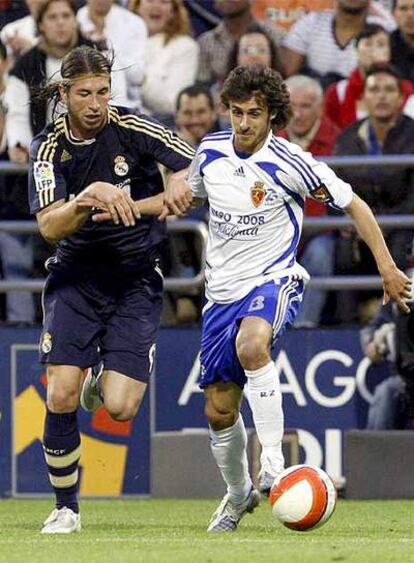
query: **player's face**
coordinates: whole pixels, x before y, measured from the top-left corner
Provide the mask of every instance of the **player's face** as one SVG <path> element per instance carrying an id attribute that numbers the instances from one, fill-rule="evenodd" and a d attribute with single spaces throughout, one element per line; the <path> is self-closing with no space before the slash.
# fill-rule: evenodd
<path id="1" fill-rule="evenodd" d="M 289 129 L 296 135 L 300 137 L 304 136 L 311 130 L 315 123 L 322 116 L 322 99 L 310 88 L 297 88 L 290 91 L 290 98 L 293 115 L 289 123 Z"/>
<path id="2" fill-rule="evenodd" d="M 191 140 L 192 144 L 197 145 L 206 134 L 213 129 L 216 118 L 216 113 L 210 106 L 209 101 L 203 93 L 196 96 L 190 96 L 183 94 L 180 101 L 180 106 L 177 112 L 176 119 L 177 128 L 185 133 L 188 132 L 188 136 Z"/>
<path id="3" fill-rule="evenodd" d="M 414 0 L 397 0 L 394 11 L 394 15 L 398 25 L 403 35 L 414 36 Z"/>
<path id="4" fill-rule="evenodd" d="M 239 45 L 238 56 L 238 65 L 244 66 L 255 65 L 261 65 L 265 67 L 271 67 L 271 53 L 269 44 L 267 38 L 262 33 L 248 33 L 241 37 Z"/>
<path id="5" fill-rule="evenodd" d="M 270 120 L 275 116 L 270 116 L 268 109 L 265 102 L 253 96 L 248 101 L 242 102 L 230 102 L 230 114 L 231 122 L 235 137 L 235 148 L 243 152 L 252 153 L 256 152 L 262 147 L 271 128 Z"/>
<path id="6" fill-rule="evenodd" d="M 358 59 L 358 64 L 364 69 L 368 69 L 372 64 L 385 63 L 389 62 L 391 57 L 390 42 L 388 34 L 384 32 L 380 32 L 372 36 L 362 39 L 359 41 L 357 49 Z"/>
<path id="7" fill-rule="evenodd" d="M 77 23 L 76 16 L 67 2 L 63 0 L 58 0 L 51 3 L 44 14 L 40 23 L 39 24 L 39 30 L 48 44 L 53 47 L 65 47 L 71 44 L 76 33 L 77 27 Z"/>
<path id="8" fill-rule="evenodd" d="M 170 20 L 173 16 L 174 9 L 173 8 L 173 0 L 141 0 L 139 7 L 138 13 L 144 20 L 148 28 L 149 36 L 163 31 Z"/>
<path id="9" fill-rule="evenodd" d="M 398 114 L 402 103 L 402 95 L 396 78 L 386 73 L 378 73 L 368 77 L 365 84 L 364 97 L 365 104 L 370 117 L 383 122 L 393 121 Z"/>
<path id="10" fill-rule="evenodd" d="M 70 126 L 74 136 L 81 139 L 89 139 L 95 137 L 98 132 L 105 126 L 107 119 L 108 104 L 111 96 L 110 87 L 110 80 L 108 76 L 90 75 L 74 81 L 70 88 L 67 92 L 61 92 L 62 101 L 66 104 L 68 110 Z"/>

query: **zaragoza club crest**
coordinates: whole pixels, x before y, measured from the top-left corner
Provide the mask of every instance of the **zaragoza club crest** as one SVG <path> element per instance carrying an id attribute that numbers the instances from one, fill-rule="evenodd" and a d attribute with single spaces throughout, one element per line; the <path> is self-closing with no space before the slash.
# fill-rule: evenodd
<path id="1" fill-rule="evenodd" d="M 264 183 L 260 181 L 256 181 L 253 187 L 251 187 L 251 199 L 253 204 L 256 208 L 260 206 L 263 202 L 266 194 L 266 191 L 264 187 Z"/>

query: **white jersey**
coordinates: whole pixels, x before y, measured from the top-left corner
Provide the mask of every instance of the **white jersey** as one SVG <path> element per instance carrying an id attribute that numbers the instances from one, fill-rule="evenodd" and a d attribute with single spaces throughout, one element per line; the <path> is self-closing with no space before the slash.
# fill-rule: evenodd
<path id="1" fill-rule="evenodd" d="M 304 201 L 308 196 L 341 209 L 345 208 L 351 201 L 353 193 L 350 185 L 340 180 L 326 164 L 319 162 L 298 146 L 270 133 L 262 148 L 255 153 L 244 157 L 236 153 L 233 144 L 233 135 L 230 130 L 207 135 L 201 143 L 190 168 L 189 183 L 194 197 L 208 198 L 210 209 L 209 234 L 206 259 L 206 295 L 209 300 L 219 303 L 228 303 L 241 299 L 255 287 L 272 278 L 278 278 L 288 275 L 298 275 L 307 280 L 309 275 L 296 261 L 296 252 L 302 229 Z"/>

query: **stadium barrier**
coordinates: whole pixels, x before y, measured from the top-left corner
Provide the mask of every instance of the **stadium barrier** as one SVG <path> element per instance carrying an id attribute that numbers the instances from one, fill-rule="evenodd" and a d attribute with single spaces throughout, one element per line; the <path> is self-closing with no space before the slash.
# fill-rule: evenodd
<path id="1" fill-rule="evenodd" d="M 414 480 L 412 474 L 412 469 L 414 465 L 414 431 L 410 430 L 396 431 L 353 431 L 345 432 L 344 462 L 346 469 L 347 480 L 346 497 L 352 499 L 393 499 L 414 498 Z M 395 472 L 398 467 L 398 476 Z"/>
<path id="2" fill-rule="evenodd" d="M 207 232 L 205 224 L 187 220 L 183 221 L 167 222 L 167 228 L 170 233 L 193 231 L 202 241 L 201 269 L 193 278 L 165 278 L 165 287 L 166 291 L 184 292 L 190 289 L 201 289 L 203 285 L 203 275 L 202 271 L 205 263 L 205 250 L 207 238 Z M 358 156 L 324 157 L 319 159 L 334 168 L 340 167 L 347 168 L 374 166 L 378 168 L 393 166 L 400 167 L 414 167 L 414 155 L 382 155 L 380 156 Z M 370 290 L 383 288 L 380 276 L 341 276 L 319 277 L 314 276 L 309 283 L 309 287 L 334 291 L 338 290 L 355 289 Z M 354 225 L 352 220 L 345 216 L 337 216 L 333 217 L 310 217 L 304 219 L 304 232 L 315 232 L 326 229 L 341 228 Z M 0 280 L 0 293 L 11 291 L 23 291 L 42 292 L 44 280 Z M 414 227 L 414 215 L 380 215 L 376 217 L 382 228 L 405 229 Z M 0 232 L 23 233 L 34 233 L 38 232 L 36 221 L 0 221 Z M 6 161 L 0 161 L 0 174 L 23 174 L 27 173 L 27 167 Z"/>
<path id="3" fill-rule="evenodd" d="M 81 464 L 81 495 L 91 496 L 147 495 L 162 488 L 160 480 L 170 481 L 179 477 L 184 483 L 195 477 L 191 462 L 206 448 L 205 440 L 185 450 L 185 442 L 175 442 L 180 452 L 186 451 L 188 473 L 178 475 L 168 455 L 161 458 L 152 451 L 152 468 L 150 463 L 152 444 L 164 437 L 167 451 L 174 452 L 168 437 L 206 436 L 202 394 L 197 384 L 200 368 L 198 355 L 200 334 L 199 329 L 172 328 L 160 330 L 153 383 L 136 421 L 132 423 L 114 423 L 102 408 L 94 414 L 80 413 L 83 449 Z M 296 428 L 301 462 L 322 466 L 337 481 L 350 476 L 343 462 L 345 432 L 364 428 L 367 408 L 375 385 L 388 374 L 385 367 L 374 368 L 361 353 L 358 330 L 336 329 L 332 330 L 296 330 L 288 333 L 280 346 L 273 351 L 273 359 L 280 375 L 287 426 Z M 33 496 L 47 494 L 50 490 L 40 444 L 45 404 L 45 374 L 37 359 L 37 346 L 41 329 L 0 327 L 0 390 L 3 398 L 0 415 L 1 450 L 0 463 L 0 496 Z M 382 287 L 378 277 L 314 278 L 313 284 L 329 289 L 370 288 Z M 348 166 L 370 165 L 383 166 L 393 165 L 414 166 L 414 156 L 348 159 Z M 305 219 L 305 229 L 314 230 L 344 226 L 351 223 L 347 217 Z M 4 280 L 0 282 L 0 292 L 18 290 L 42 291 L 43 280 L 12 282 Z M 202 286 L 202 268 L 192 279 L 166 279 L 166 289 L 175 291 Z M 409 228 L 414 226 L 414 216 L 383 216 L 378 218 L 382 227 Z M 192 230 L 205 242 L 207 234 L 205 225 L 196 227 L 189 221 L 176 221 L 168 224 L 169 231 Z M 11 232 L 37 232 L 36 222 L 3 222 L 0 230 Z M 8 163 L 8 173 L 25 173 L 25 168 Z M 206 483 L 201 472 L 195 485 L 201 492 Z M 248 428 L 253 428 L 248 409 L 243 410 Z M 346 158 L 335 163 L 344 167 Z M 4 165 L 0 164 L 0 174 L 5 171 Z M 203 266 L 205 247 L 203 243 L 202 260 Z M 296 354 L 300 341 L 301 355 Z"/>

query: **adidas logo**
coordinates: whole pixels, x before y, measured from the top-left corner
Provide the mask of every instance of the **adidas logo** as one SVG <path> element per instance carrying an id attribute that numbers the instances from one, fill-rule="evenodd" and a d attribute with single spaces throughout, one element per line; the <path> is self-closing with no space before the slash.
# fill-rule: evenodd
<path id="1" fill-rule="evenodd" d="M 62 153 L 60 161 L 63 162 L 70 160 L 72 157 L 72 156 L 65 148 Z"/>
<path id="2" fill-rule="evenodd" d="M 235 176 L 241 177 L 245 177 L 244 170 L 242 166 L 241 166 L 235 170 L 234 175 Z"/>

